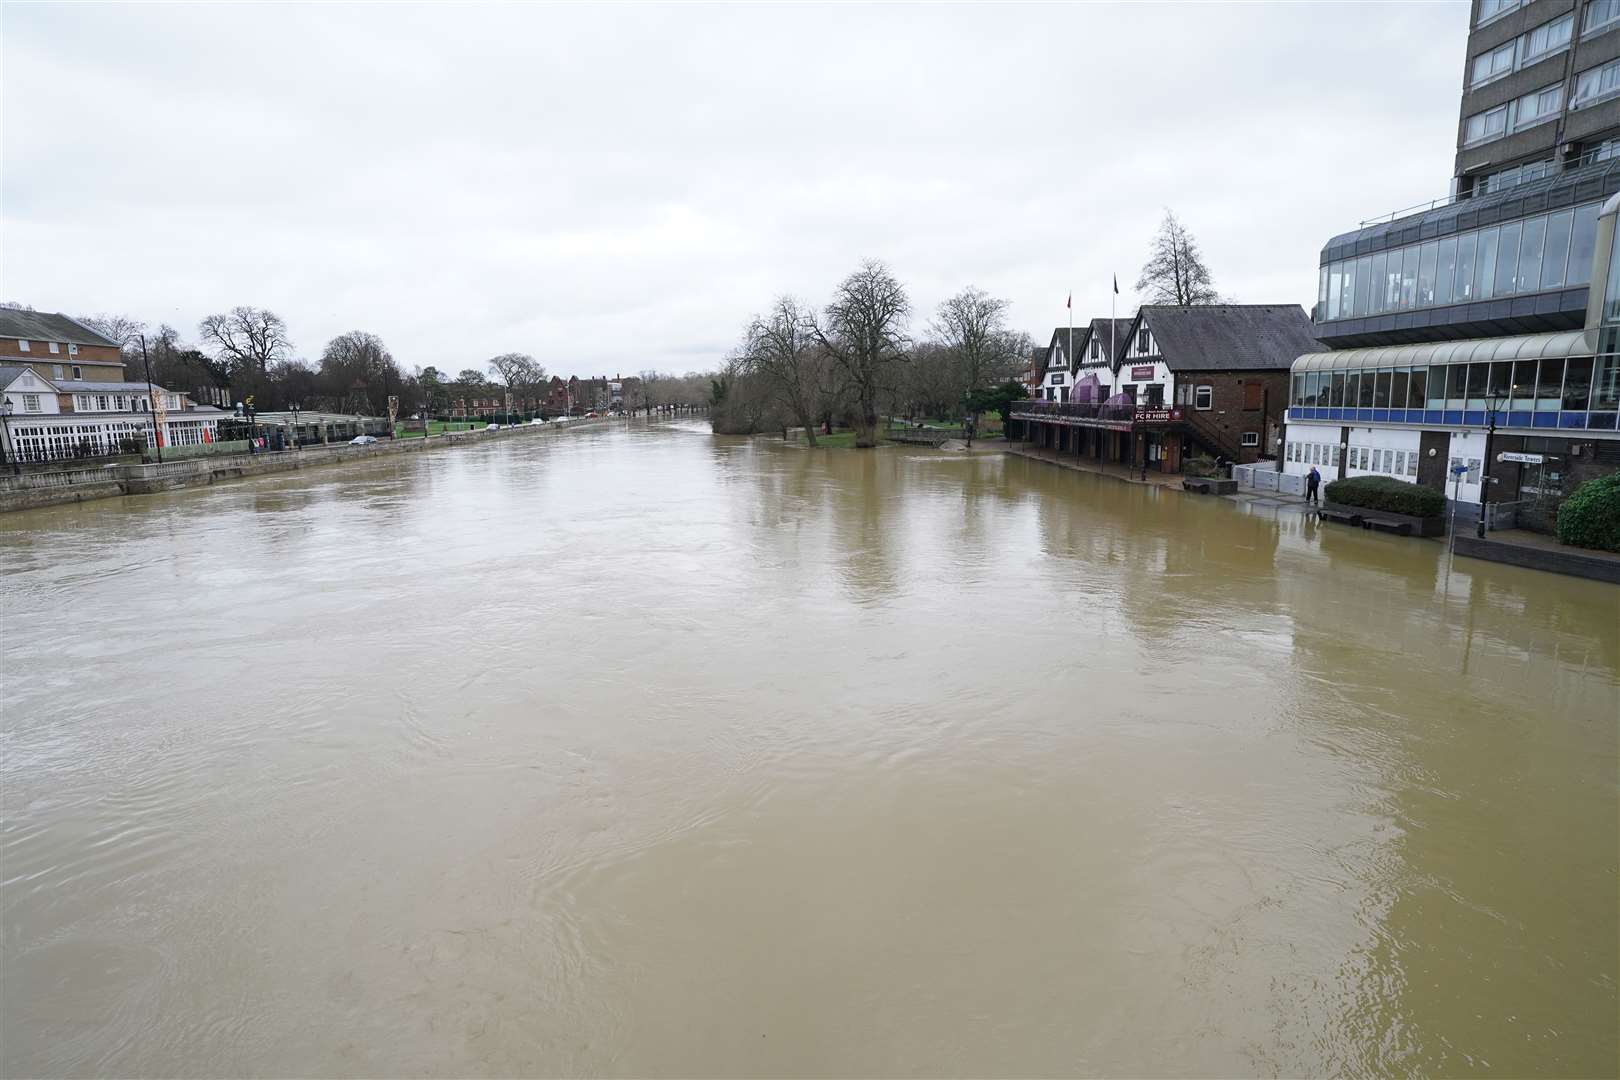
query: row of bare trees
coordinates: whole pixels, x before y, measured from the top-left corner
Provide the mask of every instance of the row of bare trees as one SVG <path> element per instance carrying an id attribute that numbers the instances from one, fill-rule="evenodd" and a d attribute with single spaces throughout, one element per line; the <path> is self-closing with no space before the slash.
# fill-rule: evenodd
<path id="1" fill-rule="evenodd" d="M 810 446 L 817 445 L 817 429 L 829 430 L 839 422 L 853 428 L 857 447 L 877 446 L 880 415 L 955 417 L 980 411 L 977 394 L 1017 376 L 1030 359 L 1031 338 L 1006 326 L 1009 303 L 970 286 L 940 305 L 922 341 L 908 335 L 912 306 L 905 287 L 882 262 L 868 261 L 838 284 L 829 303 L 819 309 L 794 296 L 779 296 L 766 313 L 749 321 L 740 345 L 714 380 L 713 393 L 717 431 L 746 432 L 801 427 Z"/>

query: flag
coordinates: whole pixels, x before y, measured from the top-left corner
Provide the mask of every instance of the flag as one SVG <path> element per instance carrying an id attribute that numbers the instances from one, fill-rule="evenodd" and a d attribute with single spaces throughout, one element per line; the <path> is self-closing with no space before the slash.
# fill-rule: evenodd
<path id="1" fill-rule="evenodd" d="M 1072 290 L 1066 301 L 1066 308 L 1072 309 Z"/>
<path id="2" fill-rule="evenodd" d="M 1113 294 L 1118 295 L 1120 290 L 1118 286 L 1117 273 L 1113 277 Z"/>

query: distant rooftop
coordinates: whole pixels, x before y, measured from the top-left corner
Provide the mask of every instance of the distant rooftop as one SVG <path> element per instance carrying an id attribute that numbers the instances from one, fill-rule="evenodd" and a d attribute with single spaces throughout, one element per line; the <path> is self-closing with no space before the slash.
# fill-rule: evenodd
<path id="1" fill-rule="evenodd" d="M 18 310 L 11 308 L 0 308 L 0 338 L 47 342 L 55 341 L 75 344 L 117 348 L 117 344 L 65 314 Z"/>

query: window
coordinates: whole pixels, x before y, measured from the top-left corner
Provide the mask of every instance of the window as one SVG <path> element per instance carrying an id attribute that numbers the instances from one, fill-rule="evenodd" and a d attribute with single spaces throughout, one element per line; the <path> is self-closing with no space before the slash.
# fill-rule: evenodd
<path id="1" fill-rule="evenodd" d="M 18 340 L 19 352 L 30 352 L 30 342 L 27 340 Z"/>
<path id="2" fill-rule="evenodd" d="M 1563 102 L 1563 83 L 1551 85 L 1525 95 L 1512 104 L 1513 117 L 1511 123 L 1513 130 L 1518 131 L 1555 118 L 1561 109 Z"/>
<path id="3" fill-rule="evenodd" d="M 1137 346 L 1138 352 L 1146 355 L 1149 351 L 1149 332 L 1147 328 L 1139 328 Z"/>
<path id="4" fill-rule="evenodd" d="M 1620 87 L 1620 58 L 1577 74 L 1570 104 L 1571 109 L 1580 109 L 1612 96 Z"/>
<path id="5" fill-rule="evenodd" d="M 1497 295 L 1507 295 L 1513 291 L 1523 222 L 1515 222 L 1501 227 L 1499 240 L 1497 264 L 1495 272 L 1495 290 Z"/>
<path id="6" fill-rule="evenodd" d="M 1563 287 L 1565 278 L 1565 271 L 1570 245 L 1570 235 L 1574 211 L 1566 210 L 1551 215 L 1548 219 L 1544 253 L 1541 267 L 1540 288 L 1546 289 Z"/>
<path id="7" fill-rule="evenodd" d="M 1259 447 L 1259 432 L 1243 432 L 1241 436 L 1241 445 L 1244 447 Z"/>
<path id="8" fill-rule="evenodd" d="M 1450 237 L 1438 242 L 1438 264 L 1436 273 L 1434 303 L 1443 305 L 1451 302 L 1456 263 L 1457 237 Z"/>
<path id="9" fill-rule="evenodd" d="M 1507 74 L 1514 70 L 1517 39 L 1476 57 L 1472 63 L 1470 86 L 1476 87 Z"/>
<path id="10" fill-rule="evenodd" d="M 1583 21 L 1582 35 L 1588 35 L 1609 27 L 1620 19 L 1620 0 L 1592 0 L 1587 5 Z"/>
<path id="11" fill-rule="evenodd" d="M 57 379 L 63 378 L 63 368 L 61 364 L 53 365 L 53 377 Z"/>
<path id="12" fill-rule="evenodd" d="M 122 395 L 116 395 L 114 401 L 115 411 L 123 412 L 128 410 L 128 400 L 126 396 Z"/>
<path id="13" fill-rule="evenodd" d="M 1475 26 L 1481 26 L 1517 8 L 1521 0 L 1480 0 L 1479 13 Z"/>
<path id="14" fill-rule="evenodd" d="M 1453 301 L 1460 302 L 1470 300 L 1475 296 L 1473 280 L 1475 248 L 1478 234 L 1472 232 L 1458 238 L 1456 272 L 1453 290 Z"/>
<path id="15" fill-rule="evenodd" d="M 1090 345 L 1090 355 L 1093 360 L 1099 359 L 1100 353 L 1100 345 L 1098 340 L 1093 339 Z"/>
<path id="16" fill-rule="evenodd" d="M 69 342 L 68 347 L 68 351 L 69 355 L 77 355 L 79 350 L 77 345 Z"/>
<path id="17" fill-rule="evenodd" d="M 72 366 L 72 379 L 77 381 L 82 379 L 82 374 L 80 366 Z"/>
<path id="18" fill-rule="evenodd" d="M 1394 475 L 1403 475 L 1405 472 L 1405 465 L 1406 451 L 1395 451 Z"/>
<path id="19" fill-rule="evenodd" d="M 1408 455 L 1407 462 L 1407 475 L 1416 477 L 1418 472 L 1418 467 L 1419 457 L 1418 452 L 1414 451 Z"/>
<path id="20" fill-rule="evenodd" d="M 1573 11 L 1535 27 L 1520 38 L 1518 66 L 1523 67 L 1567 46 L 1571 39 L 1573 27 Z"/>
<path id="21" fill-rule="evenodd" d="M 1437 262 L 1438 242 L 1431 241 L 1421 246 L 1415 306 L 1432 306 L 1435 300 L 1435 278 Z"/>
<path id="22" fill-rule="evenodd" d="M 1258 382 L 1243 383 L 1243 409 L 1248 410 L 1257 410 L 1262 408 L 1264 403 L 1264 386 Z M 1323 404 L 1320 394 L 1317 399 L 1318 404 Z"/>
<path id="23" fill-rule="evenodd" d="M 40 397 L 38 394 L 23 394 L 23 398 L 24 412 L 41 412 Z"/>
<path id="24" fill-rule="evenodd" d="M 1465 123 L 1464 140 L 1466 146 L 1501 137 L 1506 131 L 1509 106 L 1505 104 L 1468 117 Z"/>
<path id="25" fill-rule="evenodd" d="M 1600 208 L 1596 202 L 1576 208 L 1574 214 L 1566 283 L 1569 287 L 1590 284 L 1594 256 L 1597 215 Z"/>
<path id="26" fill-rule="evenodd" d="M 106 395 L 97 395 L 96 404 L 97 411 L 108 411 L 109 407 L 109 397 Z"/>
<path id="27" fill-rule="evenodd" d="M 50 342 L 48 345 L 48 351 L 52 354 L 59 354 L 59 345 L 55 342 Z"/>
<path id="28" fill-rule="evenodd" d="M 1195 409 L 1205 411 L 1212 409 L 1213 390 L 1211 386 L 1205 385 L 1198 385 L 1195 390 Z"/>
<path id="29" fill-rule="evenodd" d="M 1420 253 L 1419 247 L 1415 245 L 1404 249 L 1400 285 L 1400 308 L 1404 310 L 1415 307 L 1417 292 L 1418 265 Z"/>
<path id="30" fill-rule="evenodd" d="M 1516 281 L 1516 291 L 1533 291 L 1539 284 L 1547 221 L 1546 217 L 1535 217 L 1524 221 Z"/>

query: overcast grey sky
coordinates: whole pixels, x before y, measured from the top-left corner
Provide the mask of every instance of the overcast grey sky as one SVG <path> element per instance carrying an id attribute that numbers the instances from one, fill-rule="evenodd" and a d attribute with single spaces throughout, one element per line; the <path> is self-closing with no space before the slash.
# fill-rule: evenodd
<path id="1" fill-rule="evenodd" d="M 314 360 L 331 336 L 356 328 L 380 333 L 402 365 L 458 370 L 504 351 L 529 351 L 556 374 L 708 369 L 720 361 L 748 316 L 785 291 L 819 302 L 866 256 L 884 259 L 911 290 L 920 332 L 938 301 L 970 282 L 1012 301 L 1015 324 L 1045 340 L 1073 288 L 1077 320 L 1108 311 L 1110 275 L 1120 275 L 1122 315 L 1164 207 L 1171 206 L 1201 241 L 1219 288 L 1242 302 L 1313 302 L 1320 245 L 1361 219 L 1446 193 L 1455 138 L 1469 4 L 1457 2 L 917 6 L 5 5 L 3 10 L 3 297 L 48 310 L 125 313 L 175 325 L 191 341 L 201 316 L 242 303 L 272 308 L 287 320 L 299 354 Z"/>

